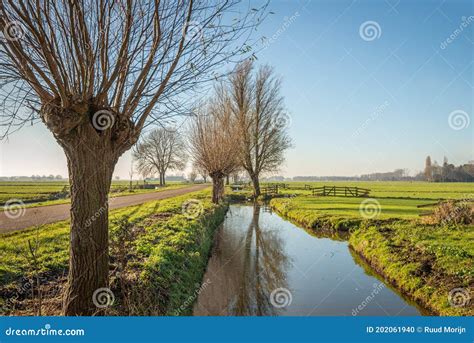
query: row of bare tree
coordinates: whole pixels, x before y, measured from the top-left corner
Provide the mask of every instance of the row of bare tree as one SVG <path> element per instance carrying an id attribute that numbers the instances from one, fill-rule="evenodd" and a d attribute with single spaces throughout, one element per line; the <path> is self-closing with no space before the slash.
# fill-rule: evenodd
<path id="1" fill-rule="evenodd" d="M 252 32 L 267 14 L 266 3 L 259 7 L 241 4 L 239 0 L 186 0 L 178 1 L 92 0 L 0 0 L 0 125 L 4 127 L 3 138 L 27 123 L 42 121 L 63 149 L 67 159 L 71 192 L 71 221 L 69 271 L 64 300 L 64 315 L 90 315 L 98 311 L 92 300 L 94 291 L 109 285 L 108 210 L 108 195 L 115 166 L 120 156 L 137 142 L 143 129 L 156 123 L 162 124 L 169 117 L 183 112 L 182 101 L 204 85 L 219 76 L 219 72 L 228 63 L 252 54 Z"/>
<path id="2" fill-rule="evenodd" d="M 189 146 L 195 165 L 208 171 L 213 183 L 213 200 L 216 204 L 222 200 L 224 193 L 224 178 L 238 170 L 246 170 L 253 184 L 254 197 L 258 197 L 260 193 L 260 187 L 259 178 L 262 173 L 276 171 L 284 161 L 284 152 L 292 145 L 287 131 L 289 118 L 284 109 L 283 98 L 280 93 L 281 80 L 275 76 L 271 67 L 265 66 L 256 69 L 253 60 L 248 60 L 238 65 L 236 69 L 229 75 L 227 79 L 217 84 L 213 96 L 198 109 L 190 128 Z"/>
<path id="3" fill-rule="evenodd" d="M 260 187 L 259 178 L 262 173 L 276 171 L 284 160 L 284 152 L 292 145 L 287 130 L 289 118 L 284 109 L 283 99 L 280 93 L 280 81 L 269 66 L 263 66 L 255 70 L 253 59 L 240 63 L 227 79 L 217 84 L 213 96 L 196 109 L 188 134 L 187 145 L 182 132 L 167 128 L 157 128 L 137 144 L 133 152 L 133 157 L 138 162 L 137 169 L 143 175 L 150 175 L 158 172 L 160 179 L 160 185 L 164 185 L 166 170 L 184 170 L 189 150 L 193 160 L 193 169 L 189 175 L 193 181 L 199 172 L 205 180 L 208 174 L 213 182 L 213 201 L 219 203 L 224 195 L 224 179 L 244 170 L 252 181 L 255 197 L 260 196 Z"/>

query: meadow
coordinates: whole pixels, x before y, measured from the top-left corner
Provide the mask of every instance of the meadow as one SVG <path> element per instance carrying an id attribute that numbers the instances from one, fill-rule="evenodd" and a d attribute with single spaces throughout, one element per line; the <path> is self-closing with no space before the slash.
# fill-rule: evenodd
<path id="1" fill-rule="evenodd" d="M 69 187 L 68 180 L 62 181 L 40 181 L 38 182 L 34 181 L 16 182 L 4 181 L 0 182 L 0 206 L 11 199 L 18 199 L 24 202 L 27 207 L 49 205 L 64 203 L 69 202 L 68 198 L 62 198 L 55 200 L 51 200 L 56 195 Z M 138 184 L 143 184 L 143 181 L 133 181 L 133 189 L 131 193 L 129 190 L 129 181 L 123 180 L 118 181 L 114 180 L 111 186 L 110 197 L 143 193 L 157 191 L 154 189 L 141 189 L 137 188 Z M 179 182 L 168 182 L 165 187 L 161 187 L 156 190 L 177 188 L 184 187 L 186 184 Z"/>
<path id="2" fill-rule="evenodd" d="M 474 227 L 472 219 L 473 211 L 474 183 L 382 182 L 314 182 L 309 184 L 313 187 L 326 186 L 342 186 L 367 188 L 372 189 L 369 197 L 351 197 L 313 196 L 311 191 L 294 188 L 304 188 L 304 183 L 290 183 L 289 188 L 281 191 L 282 195 L 271 200 L 270 205 L 279 214 L 313 232 L 328 231 L 336 235 L 342 231 L 349 234 L 349 245 L 390 283 L 434 313 L 440 315 L 473 315 L 474 307 L 470 301 L 474 279 Z M 460 204 L 471 208 L 471 224 L 459 224 L 454 221 L 459 208 L 453 207 L 445 218 L 437 218 L 430 215 L 438 201 L 450 199 L 467 199 Z M 466 299 L 464 305 L 455 307 L 450 305 L 449 298 L 453 291 L 461 291 L 462 299 Z M 428 204 L 432 206 L 418 208 Z"/>
<path id="3" fill-rule="evenodd" d="M 371 190 L 370 195 L 372 197 L 424 199 L 424 200 L 439 199 L 457 199 L 469 197 L 474 197 L 474 183 L 451 182 L 441 183 L 415 181 L 329 181 L 319 181 L 315 182 L 292 182 L 286 183 L 292 188 L 302 188 L 306 185 L 313 187 L 331 186 L 346 187 L 354 187 L 367 188 Z M 310 194 L 309 191 L 300 190 L 301 194 Z"/>
<path id="4" fill-rule="evenodd" d="M 371 190 L 367 198 L 374 199 L 380 204 L 378 217 L 383 219 L 394 218 L 416 218 L 421 214 L 430 210 L 430 207 L 416 207 L 420 205 L 436 204 L 439 200 L 458 199 L 474 199 L 474 183 L 439 183 L 417 182 L 379 182 L 293 182 L 287 183 L 290 189 L 281 189 L 281 194 L 289 196 L 297 196 L 292 202 L 298 209 L 314 211 L 322 214 L 339 215 L 349 217 L 360 217 L 360 207 L 365 198 L 324 196 L 313 196 L 311 190 L 304 190 L 305 184 L 314 187 L 330 186 L 367 188 Z"/>
<path id="5" fill-rule="evenodd" d="M 472 198 L 474 184 L 463 183 L 387 182 L 323 182 L 301 183 L 291 182 L 288 189 L 281 189 L 279 196 L 272 199 L 269 204 L 277 213 L 313 232 L 324 230 L 334 233 L 349 232 L 349 243 L 352 249 L 367 261 L 377 272 L 399 289 L 436 314 L 445 315 L 472 315 L 473 307 L 451 307 L 447 295 L 452 289 L 460 288 L 469 290 L 474 280 L 474 225 L 436 225 L 424 223 L 422 213 L 433 209 L 417 205 L 436 204 L 439 200 Z M 225 215 L 225 206 L 213 206 L 210 201 L 210 189 L 173 198 L 115 210 L 110 212 L 111 286 L 117 295 L 127 288 L 127 298 L 118 297 L 116 307 L 111 308 L 109 314 L 190 314 L 191 305 L 182 307 L 200 282 L 205 269 L 214 231 Z M 39 227 L 2 235 L 0 243 L 0 307 L 4 314 L 32 314 L 34 298 L 24 287 L 39 277 L 44 298 L 42 302 L 46 314 L 59 314 L 60 296 L 67 272 L 69 235 L 69 221 L 64 221 Z M 338 185 L 371 189 L 370 197 L 357 197 L 313 196 L 311 191 L 303 188 L 308 184 L 313 187 Z M 34 193 L 34 190 L 53 191 L 61 187 L 59 183 L 35 185 L 22 183 L 21 194 Z M 190 218 L 183 214 L 183 203 L 190 199 L 199 199 L 197 216 Z M 361 207 L 365 200 L 377 200 L 377 205 L 367 212 L 374 217 L 364 217 Z M 251 190 L 232 192 L 229 187 L 226 194 L 248 196 Z M 181 187 L 183 184 L 173 184 L 168 187 Z M 31 245 L 36 256 L 32 258 Z"/>
<path id="6" fill-rule="evenodd" d="M 182 314 L 189 314 L 192 303 L 183 306 L 195 290 L 196 284 L 200 284 L 205 269 L 214 231 L 222 221 L 227 207 L 211 204 L 209 189 L 165 200 L 148 202 L 144 204 L 111 211 L 109 219 L 111 267 L 111 288 L 117 296 L 116 305 L 108 310 L 108 315 L 123 314 L 133 315 Z M 64 284 L 68 266 L 69 220 L 6 234 L 2 234 L 0 242 L 0 314 L 38 314 L 35 304 L 40 289 L 42 296 L 42 314 L 56 315 L 61 313 L 61 288 Z M 190 198 L 194 202 L 184 211 L 183 206 Z M 41 280 L 39 288 L 34 280 Z"/>

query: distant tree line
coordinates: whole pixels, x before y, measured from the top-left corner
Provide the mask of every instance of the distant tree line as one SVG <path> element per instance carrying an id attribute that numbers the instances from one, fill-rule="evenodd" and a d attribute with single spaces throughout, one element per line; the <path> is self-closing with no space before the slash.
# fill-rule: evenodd
<path id="1" fill-rule="evenodd" d="M 466 164 L 461 165 L 457 166 L 449 163 L 447 157 L 444 157 L 442 165 L 439 165 L 436 161 L 432 162 L 431 157 L 427 156 L 425 163 L 425 167 L 424 172 L 419 174 L 418 177 L 423 177 L 424 181 L 435 182 L 474 182 L 474 162 L 472 161 Z"/>
<path id="2" fill-rule="evenodd" d="M 365 174 L 358 176 L 296 176 L 291 179 L 294 181 L 304 182 L 319 181 L 412 181 L 416 178 L 408 175 L 408 169 L 397 169 L 390 172 L 380 172 Z"/>
<path id="3" fill-rule="evenodd" d="M 20 176 L 0 177 L 0 181 L 59 181 L 64 180 L 62 176 L 60 175 L 52 175 L 52 174 L 47 176 L 45 175 Z"/>
<path id="4" fill-rule="evenodd" d="M 389 172 L 381 172 L 366 174 L 359 176 L 296 176 L 292 178 L 285 180 L 290 181 L 306 182 L 319 181 L 411 181 L 415 180 L 415 177 L 407 175 L 407 171 L 404 169 L 396 169 L 395 171 Z"/>
<path id="5" fill-rule="evenodd" d="M 417 181 L 440 182 L 474 182 L 474 161 L 470 161 L 465 164 L 457 166 L 453 164 L 448 163 L 448 159 L 444 156 L 443 164 L 439 165 L 436 161 L 432 161 L 430 156 L 428 156 L 425 161 L 425 170 L 413 176 L 410 176 L 407 169 L 399 169 L 389 172 L 381 172 L 366 174 L 359 176 L 296 176 L 292 178 L 284 178 L 285 181 L 297 181 L 301 182 L 322 181 Z M 281 177 L 273 177 L 273 179 L 277 179 Z"/>

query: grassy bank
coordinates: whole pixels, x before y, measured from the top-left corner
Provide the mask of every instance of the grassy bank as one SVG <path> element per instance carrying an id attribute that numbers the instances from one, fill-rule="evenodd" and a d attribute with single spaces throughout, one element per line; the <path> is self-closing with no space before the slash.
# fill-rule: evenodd
<path id="1" fill-rule="evenodd" d="M 110 249 L 111 269 L 110 273 L 111 289 L 116 299 L 114 305 L 107 310 L 110 315 L 178 314 L 189 314 L 196 292 L 199 287 L 206 265 L 214 231 L 224 218 L 226 207 L 212 205 L 209 191 L 201 191 L 170 199 L 151 202 L 140 205 L 112 211 L 110 215 Z M 60 312 L 61 292 L 67 272 L 69 223 L 65 221 L 9 234 L 2 234 L 0 244 L 0 307 L 3 314 L 36 314 L 33 310 L 38 302 L 37 295 L 41 292 L 42 314 L 56 315 Z M 182 206 L 190 199 L 194 199 L 190 206 Z M 37 288 L 37 279 L 41 285 Z"/>
<path id="2" fill-rule="evenodd" d="M 447 226 L 422 224 L 422 220 L 418 215 L 421 211 L 416 207 L 421 199 L 414 199 L 377 198 L 376 214 L 371 210 L 364 211 L 363 202 L 365 198 L 323 197 L 313 197 L 308 195 L 291 198 L 276 198 L 271 200 L 270 205 L 279 214 L 307 229 L 315 231 L 326 231 L 334 233 L 343 231 L 350 233 L 349 241 L 354 250 L 381 275 L 392 284 L 434 313 L 441 315 L 474 315 L 473 305 L 474 263 L 474 226 L 470 225 Z M 460 307 L 452 306 L 449 302 L 449 293 L 456 289 L 462 289 L 457 295 L 472 300 Z M 450 197 L 447 192 L 444 197 Z"/>
<path id="3" fill-rule="evenodd" d="M 436 228 L 411 222 L 399 222 L 388 225 L 369 225 L 354 231 L 349 238 L 350 245 L 380 274 L 402 291 L 433 312 L 440 315 L 474 315 L 474 308 L 471 301 L 471 306 L 454 307 L 450 305 L 448 298 L 451 290 L 460 289 L 458 296 L 472 298 L 474 294 L 471 288 L 474 283 L 474 226 L 466 226 L 455 229 L 446 227 L 440 227 Z"/>
<path id="4" fill-rule="evenodd" d="M 347 231 L 353 228 L 357 228 L 363 220 L 356 216 L 333 213 L 328 213 L 324 211 L 320 211 L 315 208 L 311 209 L 303 207 L 302 204 L 306 203 L 308 200 L 302 197 L 298 197 L 293 199 L 277 198 L 271 200 L 270 205 L 275 211 L 289 220 L 309 229 L 315 229 L 329 231 Z"/>

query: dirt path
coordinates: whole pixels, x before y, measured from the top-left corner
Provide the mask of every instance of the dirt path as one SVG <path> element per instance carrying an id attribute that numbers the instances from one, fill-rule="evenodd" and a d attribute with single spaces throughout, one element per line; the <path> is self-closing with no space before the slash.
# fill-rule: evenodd
<path id="1" fill-rule="evenodd" d="M 54 205 L 30 208 L 23 209 L 24 213 L 16 219 L 7 217 L 4 211 L 0 211 L 0 233 L 4 233 L 19 230 L 33 226 L 46 224 L 69 219 L 70 215 L 70 204 L 61 204 L 59 205 Z M 109 198 L 109 209 L 114 209 L 141 204 L 150 201 L 164 199 L 186 194 L 192 192 L 201 190 L 210 186 L 208 185 L 196 185 L 190 187 L 147 193 Z"/>

